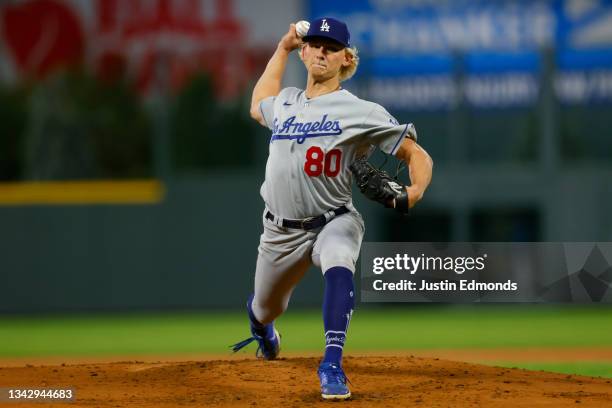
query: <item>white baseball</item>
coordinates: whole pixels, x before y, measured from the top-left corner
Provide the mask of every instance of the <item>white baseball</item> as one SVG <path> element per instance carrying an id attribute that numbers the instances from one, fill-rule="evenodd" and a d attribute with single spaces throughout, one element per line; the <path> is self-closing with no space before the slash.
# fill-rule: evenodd
<path id="1" fill-rule="evenodd" d="M 309 30 L 310 24 L 308 21 L 302 20 L 298 22 L 297 22 L 295 28 L 296 26 L 296 32 L 298 37 L 300 38 L 305 36 Z"/>

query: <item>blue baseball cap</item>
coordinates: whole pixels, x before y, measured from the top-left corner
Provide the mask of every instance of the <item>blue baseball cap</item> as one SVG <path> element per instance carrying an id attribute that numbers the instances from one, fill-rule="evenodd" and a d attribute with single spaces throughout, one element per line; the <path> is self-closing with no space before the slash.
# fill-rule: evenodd
<path id="1" fill-rule="evenodd" d="M 350 34 L 347 25 L 342 21 L 329 17 L 322 17 L 314 20 L 310 22 L 310 26 L 307 34 L 303 37 L 303 41 L 307 42 L 312 39 L 317 38 L 325 38 L 333 40 L 341 44 L 345 47 L 350 47 Z"/>

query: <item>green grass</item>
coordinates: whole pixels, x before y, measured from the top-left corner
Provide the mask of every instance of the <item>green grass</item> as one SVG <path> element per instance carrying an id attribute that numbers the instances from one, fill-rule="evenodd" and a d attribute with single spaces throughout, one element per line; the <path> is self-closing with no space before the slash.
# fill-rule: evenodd
<path id="1" fill-rule="evenodd" d="M 540 370 L 567 374 L 612 378 L 612 362 L 565 362 L 561 363 L 539 362 L 511 362 L 506 361 L 502 362 L 486 362 L 487 365 L 515 368 L 522 368 L 530 370 Z"/>
<path id="2" fill-rule="evenodd" d="M 470 348 L 579 347 L 612 347 L 612 307 L 554 307 L 538 305 L 499 306 L 479 305 L 468 307 L 411 307 L 358 310 L 353 317 L 349 332 L 348 351 L 386 351 L 408 349 Z M 202 353 L 229 354 L 228 345 L 248 337 L 249 333 L 244 312 L 204 313 L 98 315 L 69 317 L 0 317 L 0 357 L 41 356 L 69 356 Z M 295 352 L 322 350 L 323 341 L 320 311 L 289 311 L 278 322 L 278 327 L 283 334 L 283 349 Z M 610 375 L 612 364 L 592 365 L 588 368 L 590 375 Z M 566 364 L 561 365 L 538 363 L 533 368 L 547 367 L 552 370 L 577 373 L 576 368 Z"/>
<path id="3" fill-rule="evenodd" d="M 408 349 L 529 347 L 612 346 L 612 308 L 556 308 L 523 305 L 511 307 L 489 306 L 482 307 L 428 308 L 398 309 L 356 312 L 350 327 L 350 348 L 357 350 L 385 350 Z M 310 349 L 316 338 L 320 342 L 320 319 L 318 315 L 305 314 L 300 318 L 281 320 L 283 330 L 290 334 L 297 348 Z"/>

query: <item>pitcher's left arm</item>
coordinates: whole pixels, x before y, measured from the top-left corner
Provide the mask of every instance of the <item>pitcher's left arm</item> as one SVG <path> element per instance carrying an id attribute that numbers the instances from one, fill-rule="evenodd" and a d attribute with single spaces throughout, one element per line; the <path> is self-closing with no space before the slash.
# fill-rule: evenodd
<path id="1" fill-rule="evenodd" d="M 419 145 L 413 140 L 409 138 L 405 138 L 397 151 L 395 156 L 399 159 L 404 161 L 409 171 L 409 177 L 412 185 L 405 187 L 408 193 L 409 207 L 411 208 L 422 199 L 425 191 L 431 182 L 433 165 L 433 161 L 428 153 Z"/>

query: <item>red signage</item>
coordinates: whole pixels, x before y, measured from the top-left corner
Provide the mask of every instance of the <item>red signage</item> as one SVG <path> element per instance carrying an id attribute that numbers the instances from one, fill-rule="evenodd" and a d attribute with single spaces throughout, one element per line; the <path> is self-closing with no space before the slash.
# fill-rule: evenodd
<path id="1" fill-rule="evenodd" d="M 259 62 L 260 50 L 250 51 L 245 43 L 247 25 L 236 18 L 232 0 L 215 0 L 212 4 L 198 0 L 97 0 L 86 5 L 58 0 L 30 0 L 0 6 L 3 38 L 16 71 L 22 76 L 42 77 L 60 66 L 82 63 L 104 78 L 127 75 L 144 95 L 156 91 L 178 90 L 195 72 L 206 71 L 212 76 L 218 96 L 230 99 L 240 93 L 249 82 Z M 82 7 L 90 7 L 85 14 Z"/>

